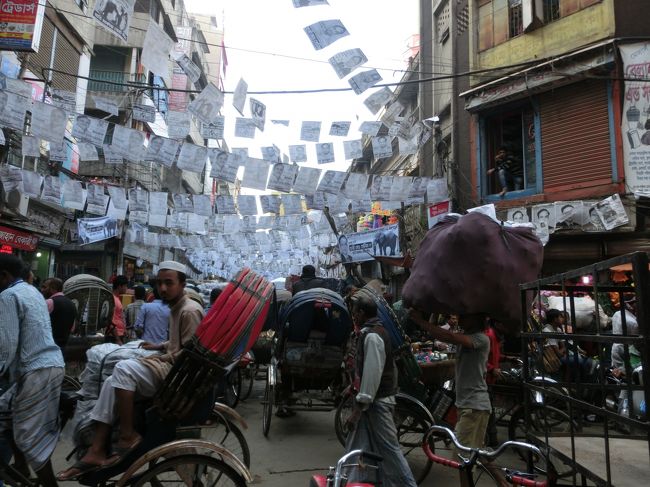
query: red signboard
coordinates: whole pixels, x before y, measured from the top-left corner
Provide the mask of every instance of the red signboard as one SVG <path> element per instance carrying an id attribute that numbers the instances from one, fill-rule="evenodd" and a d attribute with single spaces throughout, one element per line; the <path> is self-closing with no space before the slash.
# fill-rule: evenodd
<path id="1" fill-rule="evenodd" d="M 39 0 L 0 0 L 0 50 L 24 50 L 37 52 L 39 45 L 45 7 L 45 2 L 39 2 Z"/>
<path id="2" fill-rule="evenodd" d="M 29 251 L 35 251 L 38 244 L 38 237 L 34 235 L 6 227 L 0 225 L 0 245 L 8 245 L 14 248 Z"/>

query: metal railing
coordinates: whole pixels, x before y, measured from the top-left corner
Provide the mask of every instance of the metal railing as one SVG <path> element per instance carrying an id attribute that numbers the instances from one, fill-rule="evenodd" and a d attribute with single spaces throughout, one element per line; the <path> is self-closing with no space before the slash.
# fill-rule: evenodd
<path id="1" fill-rule="evenodd" d="M 125 84 L 136 84 L 146 86 L 148 85 L 147 78 L 145 74 L 128 73 L 122 72 L 98 70 L 90 70 L 89 77 L 91 80 L 88 84 L 88 91 L 120 92 L 127 92 L 130 88 Z"/>

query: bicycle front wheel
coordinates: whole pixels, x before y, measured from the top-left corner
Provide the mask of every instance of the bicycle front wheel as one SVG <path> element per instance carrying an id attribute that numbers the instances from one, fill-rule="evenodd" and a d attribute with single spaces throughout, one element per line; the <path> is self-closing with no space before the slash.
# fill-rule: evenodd
<path id="1" fill-rule="evenodd" d="M 246 480 L 231 467 L 221 460 L 205 455 L 181 455 L 157 464 L 147 471 L 134 483 L 134 487 L 169 485 L 185 486 L 190 485 L 204 485 L 226 487 L 246 487 Z"/>
<path id="2" fill-rule="evenodd" d="M 430 470 L 433 462 L 426 455 L 422 447 L 422 442 L 424 435 L 428 430 L 430 425 L 428 419 L 423 417 L 421 412 L 407 402 L 400 401 L 395 405 L 394 420 L 397 431 L 399 443 L 415 479 L 418 484 L 424 481 Z"/>

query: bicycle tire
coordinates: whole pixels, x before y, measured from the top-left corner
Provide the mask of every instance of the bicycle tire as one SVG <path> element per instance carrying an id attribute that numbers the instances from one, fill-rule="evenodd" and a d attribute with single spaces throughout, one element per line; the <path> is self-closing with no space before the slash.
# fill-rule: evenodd
<path id="1" fill-rule="evenodd" d="M 400 446 L 416 481 L 419 484 L 424 481 L 430 471 L 432 466 L 432 462 L 427 456 L 422 448 L 422 438 L 431 425 L 428 418 L 423 417 L 421 412 L 409 403 L 400 401 L 395 405 L 394 420 Z"/>
<path id="2" fill-rule="evenodd" d="M 353 397 L 351 393 L 346 393 L 337 407 L 335 415 L 335 430 L 337 438 L 343 447 L 345 446 L 347 437 L 349 431 L 346 425 L 348 419 L 352 413 Z"/>
<path id="3" fill-rule="evenodd" d="M 173 481 L 169 480 L 160 480 L 159 477 L 167 473 L 179 477 L 179 485 L 187 485 L 187 482 L 181 478 L 181 475 L 188 475 L 187 468 L 191 465 L 196 465 L 194 475 L 196 475 L 199 466 L 203 466 L 204 473 L 210 468 L 214 471 L 214 475 L 219 475 L 217 481 L 208 485 L 229 485 L 235 487 L 246 487 L 246 482 L 244 478 L 231 467 L 223 461 L 219 459 L 205 455 L 181 455 L 158 463 L 144 473 L 133 485 L 135 487 L 142 487 L 148 484 L 152 486 L 163 485 L 168 485 Z M 223 477 L 231 482 L 224 484 L 216 484 Z M 178 467 L 185 466 L 184 472 Z M 197 483 L 194 476 L 193 486 Z"/>
<path id="4" fill-rule="evenodd" d="M 238 405 L 241 393 L 242 375 L 240 367 L 235 367 L 225 378 L 224 399 L 223 403 L 233 409 Z"/>
<path id="5" fill-rule="evenodd" d="M 273 413 L 273 409 L 275 396 L 275 386 L 271 385 L 270 381 L 267 379 L 264 397 L 263 416 L 263 436 L 268 437 L 272 417 Z"/>
<path id="6" fill-rule="evenodd" d="M 247 400 L 250 396 L 252 392 L 255 379 L 256 371 L 256 365 L 252 363 L 243 369 L 242 376 L 242 381 L 246 385 L 242 384 L 242 392 L 240 396 L 240 400 L 243 401 Z"/>
<path id="7" fill-rule="evenodd" d="M 201 426 L 201 437 L 214 443 L 222 445 L 237 457 L 248 468 L 250 468 L 251 461 L 249 445 L 241 429 L 233 422 L 220 415 L 212 412 L 209 419 L 209 424 Z"/>

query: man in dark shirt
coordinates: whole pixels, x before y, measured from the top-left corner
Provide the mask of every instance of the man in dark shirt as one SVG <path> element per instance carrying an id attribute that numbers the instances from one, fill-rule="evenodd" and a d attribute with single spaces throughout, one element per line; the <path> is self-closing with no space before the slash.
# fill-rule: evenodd
<path id="1" fill-rule="evenodd" d="M 63 280 L 56 278 L 49 278 L 44 281 L 41 287 L 41 292 L 45 298 L 52 325 L 53 338 L 56 343 L 63 351 L 67 342 L 70 333 L 75 323 L 77 312 L 74 302 L 63 294 Z"/>
<path id="2" fill-rule="evenodd" d="M 325 282 L 323 279 L 316 277 L 315 268 L 311 265 L 305 265 L 302 269 L 301 277 L 298 281 L 293 284 L 292 291 L 293 295 L 301 291 L 316 288 L 326 287 Z"/>
<path id="3" fill-rule="evenodd" d="M 519 190 L 523 189 L 523 168 L 522 161 L 505 147 L 501 146 L 498 150 L 494 159 L 496 167 L 488 170 L 487 175 L 491 174 L 496 170 L 502 189 L 498 196 L 503 197 L 508 191 L 515 190 Z"/>

